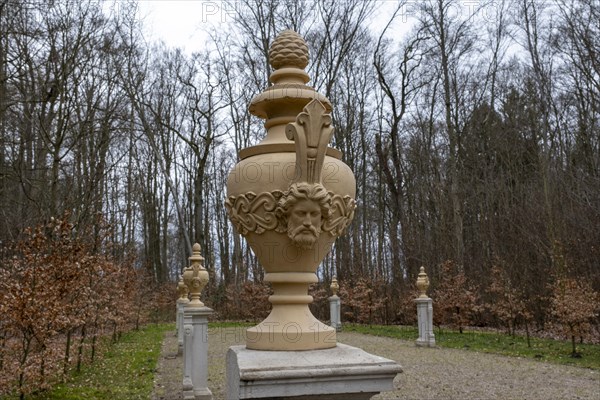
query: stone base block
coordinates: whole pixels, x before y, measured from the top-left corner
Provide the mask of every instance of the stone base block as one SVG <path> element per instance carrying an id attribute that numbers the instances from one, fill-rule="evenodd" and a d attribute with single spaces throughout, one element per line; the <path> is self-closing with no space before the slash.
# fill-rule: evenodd
<path id="1" fill-rule="evenodd" d="M 368 399 L 380 392 L 394 390 L 393 381 L 396 375 L 402 371 L 401 366 L 394 361 L 370 354 L 358 348 L 338 343 L 335 348 L 303 351 L 265 351 L 248 349 L 244 346 L 232 346 L 227 353 L 227 400 L 250 399 L 284 399 L 307 400 L 325 399 L 338 400 L 357 400 Z"/>
<path id="2" fill-rule="evenodd" d="M 186 400 L 213 400 L 213 396 L 209 389 L 209 391 L 207 392 L 197 393 L 193 391 L 184 391 L 183 394 L 183 399 Z"/>
<path id="3" fill-rule="evenodd" d="M 434 348 L 436 347 L 435 340 L 435 339 L 426 340 L 418 339 L 415 342 L 415 343 L 417 347 L 427 347 Z"/>
<path id="4" fill-rule="evenodd" d="M 183 388 L 183 400 L 213 400 L 212 392 L 208 388 L 204 388 L 194 389 L 191 380 L 187 380 L 189 381 L 184 381 Z"/>

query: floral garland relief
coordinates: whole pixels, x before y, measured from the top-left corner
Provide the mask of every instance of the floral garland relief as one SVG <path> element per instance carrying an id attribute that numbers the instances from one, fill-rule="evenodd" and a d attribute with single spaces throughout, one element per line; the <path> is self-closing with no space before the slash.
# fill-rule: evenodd
<path id="1" fill-rule="evenodd" d="M 237 231 L 244 236 L 251 232 L 260 234 L 268 230 L 274 230 L 278 232 L 285 232 L 287 223 L 285 217 L 276 213 L 278 204 L 284 193 L 278 190 L 257 194 L 250 192 L 236 196 L 229 196 L 225 203 L 227 212 Z M 323 218 L 322 231 L 327 232 L 332 236 L 336 237 L 341 235 L 349 225 L 353 218 L 356 205 L 355 200 L 349 196 L 343 197 L 328 191 L 330 198 L 328 215 Z"/>

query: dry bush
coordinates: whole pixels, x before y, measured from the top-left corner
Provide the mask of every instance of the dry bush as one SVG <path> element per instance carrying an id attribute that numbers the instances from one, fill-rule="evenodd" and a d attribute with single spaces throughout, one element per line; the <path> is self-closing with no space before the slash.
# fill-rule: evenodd
<path id="1" fill-rule="evenodd" d="M 402 325 L 417 325 L 417 310 L 415 300 L 419 296 L 419 292 L 415 285 L 412 285 L 406 289 L 402 295 L 398 296 L 398 301 L 389 303 L 394 305 L 395 313 L 395 323 Z"/>
<path id="2" fill-rule="evenodd" d="M 225 287 L 223 296 L 219 296 L 221 300 L 217 298 L 212 298 L 212 305 L 215 310 L 215 318 L 225 321 L 232 320 L 258 321 L 267 317 L 271 309 L 271 305 L 268 301 L 268 297 L 273 293 L 271 286 L 264 282 L 259 283 L 253 282 L 246 282 L 240 285 L 230 284 Z M 329 321 L 329 311 L 328 292 L 324 285 L 318 284 L 311 284 L 309 288 L 309 294 L 313 296 L 313 303 L 310 304 L 311 311 L 315 317 L 323 321 Z"/>
<path id="3" fill-rule="evenodd" d="M 589 337 L 592 332 L 592 323 L 598 316 L 600 309 L 600 294 L 593 290 L 592 286 L 587 282 L 582 280 L 566 277 L 557 277 L 552 286 L 551 311 L 557 330 L 565 336 L 571 339 L 572 345 L 572 356 L 577 357 L 579 355 L 576 349 L 576 338 L 578 337 L 582 340 Z"/>
<path id="4" fill-rule="evenodd" d="M 385 318 L 385 303 L 386 299 L 385 292 L 386 283 L 379 280 L 372 280 L 366 277 L 361 277 L 353 281 L 340 281 L 340 286 L 339 295 L 341 299 L 342 315 L 342 319 L 351 322 L 366 324 L 380 324 L 384 322 Z"/>
<path id="5" fill-rule="evenodd" d="M 16 392 L 22 397 L 30 393 L 47 387 L 60 379 L 72 368 L 79 369 L 85 360 L 93 360 L 99 352 L 97 348 L 98 336 L 111 332 L 115 341 L 121 332 L 134 326 L 140 315 L 139 309 L 148 308 L 152 300 L 139 295 L 139 281 L 142 276 L 134 270 L 131 263 L 116 263 L 104 248 L 105 230 L 90 232 L 76 231 L 66 215 L 61 219 L 53 219 L 48 223 L 25 231 L 22 239 L 1 250 L 3 257 L 0 270 L 0 395 Z"/>
<path id="6" fill-rule="evenodd" d="M 529 336 L 529 325 L 533 318 L 533 314 L 529 311 L 527 302 L 523 293 L 507 273 L 505 269 L 498 266 L 492 267 L 491 283 L 487 291 L 490 296 L 489 302 L 485 306 L 501 323 L 505 325 L 509 334 L 515 335 L 517 329 L 519 325 L 524 325 L 528 338 Z"/>
<path id="7" fill-rule="evenodd" d="M 152 294 L 149 303 L 150 308 L 149 310 L 149 318 L 153 323 L 166 322 L 171 322 L 175 321 L 176 311 L 176 303 L 172 300 L 178 298 L 177 291 L 177 283 L 173 282 L 162 283 L 154 284 L 152 288 Z"/>
<path id="8" fill-rule="evenodd" d="M 458 266 L 455 262 L 448 260 L 442 264 L 441 281 L 435 289 L 432 296 L 435 309 L 434 316 L 434 323 L 439 326 L 446 325 L 459 330 L 462 334 L 464 327 L 471 325 L 474 316 L 478 310 L 476 290 L 471 283 L 469 283 L 463 269 Z"/>
<path id="9" fill-rule="evenodd" d="M 245 282 L 240 285 L 231 284 L 226 287 L 226 302 L 221 306 L 219 306 L 217 310 L 221 318 L 225 320 L 239 320 L 254 321 L 261 320 L 267 317 L 271 308 L 267 298 L 272 294 L 272 290 L 270 286 L 263 282 L 258 283 L 254 282 Z"/>
<path id="10" fill-rule="evenodd" d="M 312 313 L 315 317 L 321 321 L 330 321 L 330 313 L 329 298 L 330 294 L 327 285 L 323 283 L 319 283 L 317 284 L 311 284 L 309 287 L 309 295 L 313 295 L 313 301 L 310 305 L 310 309 Z"/>

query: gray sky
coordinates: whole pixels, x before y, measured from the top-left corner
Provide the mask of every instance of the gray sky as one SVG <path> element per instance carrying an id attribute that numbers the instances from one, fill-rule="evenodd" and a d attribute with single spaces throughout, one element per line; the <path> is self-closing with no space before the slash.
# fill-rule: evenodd
<path id="1" fill-rule="evenodd" d="M 202 48 L 207 38 L 204 29 L 220 25 L 232 17 L 226 13 L 221 16 L 220 2 L 197 0 L 143 0 L 139 2 L 140 16 L 144 21 L 144 25 L 147 31 L 147 40 L 164 40 L 168 45 L 181 47 L 188 51 L 194 51 Z"/>
<path id="2" fill-rule="evenodd" d="M 233 11 L 223 1 L 193 0 L 139 0 L 139 7 L 140 16 L 144 21 L 148 41 L 162 39 L 169 45 L 181 47 L 190 52 L 204 48 L 208 37 L 204 31 L 212 29 L 225 29 L 228 22 L 233 20 Z M 376 8 L 373 13 L 372 28 L 377 35 L 388 20 L 397 1 L 381 0 L 376 2 Z M 407 14 L 399 17 L 394 25 L 393 36 L 399 36 L 408 30 L 414 18 L 411 14 L 410 3 L 405 9 Z"/>

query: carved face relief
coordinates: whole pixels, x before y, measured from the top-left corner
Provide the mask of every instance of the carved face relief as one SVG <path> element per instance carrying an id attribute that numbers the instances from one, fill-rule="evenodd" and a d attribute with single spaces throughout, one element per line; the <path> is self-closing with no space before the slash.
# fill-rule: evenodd
<path id="1" fill-rule="evenodd" d="M 317 240 L 321 232 L 322 226 L 329 218 L 331 203 L 331 196 L 323 186 L 319 184 L 310 184 L 303 182 L 291 184 L 288 190 L 284 193 L 277 206 L 276 213 L 280 221 L 281 225 L 287 233 L 289 237 L 295 245 L 304 249 L 310 249 Z"/>
<path id="2" fill-rule="evenodd" d="M 306 249 L 310 249 L 318 238 L 321 232 L 322 219 L 321 206 L 314 200 L 302 199 L 292 206 L 288 213 L 287 220 L 287 233 L 291 240 L 299 247 Z"/>

